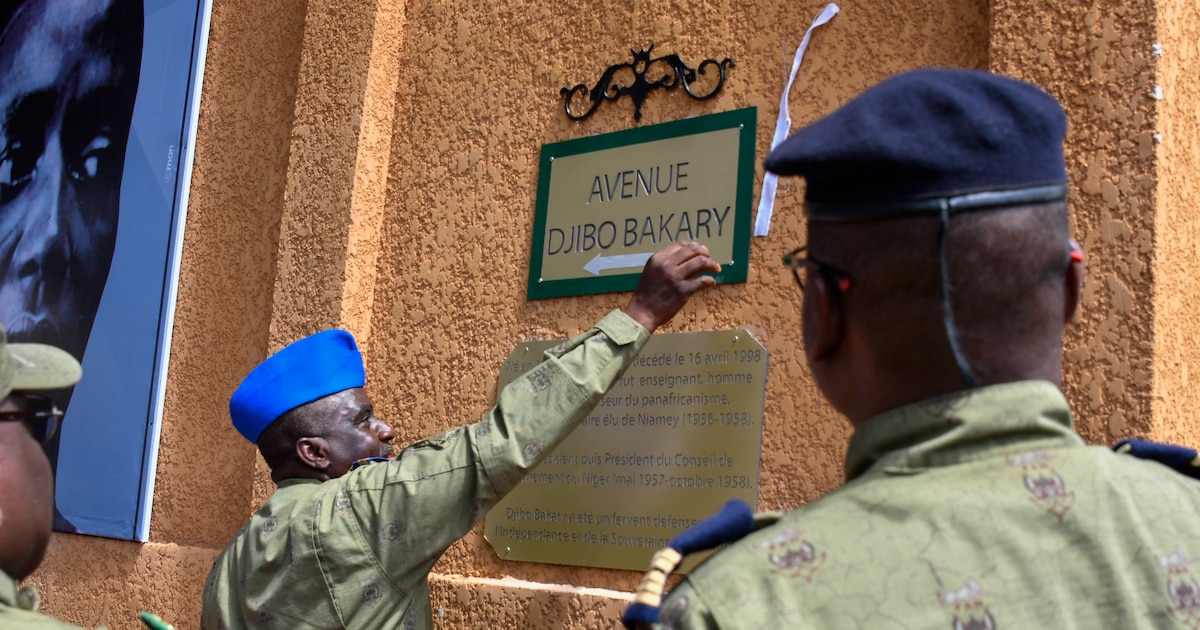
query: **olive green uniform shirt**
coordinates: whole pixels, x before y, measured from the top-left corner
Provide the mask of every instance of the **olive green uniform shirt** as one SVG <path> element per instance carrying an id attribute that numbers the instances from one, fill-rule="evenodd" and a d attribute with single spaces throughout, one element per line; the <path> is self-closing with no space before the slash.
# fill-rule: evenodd
<path id="1" fill-rule="evenodd" d="M 1161 465 L 1084 444 L 1073 431 L 1069 407 L 1058 389 L 1046 382 L 1021 382 L 978 389 L 892 411 L 863 424 L 852 438 L 846 462 L 847 484 L 757 531 L 710 558 L 674 589 L 661 609 L 660 622 L 667 628 L 929 628 L 988 630 L 1022 628 L 1199 628 L 1200 620 L 1200 548 L 1200 484 Z"/>
<path id="2" fill-rule="evenodd" d="M 299 628 L 433 628 L 426 575 L 439 557 L 577 426 L 623 373 L 650 337 L 647 330 L 620 311 L 613 311 L 589 331 L 547 352 L 543 362 L 499 392 L 497 405 L 479 422 L 409 446 L 393 461 L 365 465 L 331 481 L 286 480 L 216 560 L 204 588 L 203 629 L 273 628 L 280 630 Z"/>
<path id="3" fill-rule="evenodd" d="M 18 583 L 0 570 L 0 630 L 80 630 L 79 626 L 68 624 L 36 612 L 39 603 L 39 599 L 35 590 L 31 588 L 20 589 Z"/>

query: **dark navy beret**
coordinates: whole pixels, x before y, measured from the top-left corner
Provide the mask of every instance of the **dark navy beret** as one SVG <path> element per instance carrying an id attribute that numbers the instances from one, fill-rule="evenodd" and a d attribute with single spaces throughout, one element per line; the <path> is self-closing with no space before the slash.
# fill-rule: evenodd
<path id="1" fill-rule="evenodd" d="M 344 390 L 364 386 L 365 372 L 361 355 L 351 334 L 347 331 L 334 329 L 320 332 L 293 342 L 268 358 L 250 372 L 235 391 L 230 401 L 230 413 L 234 427 L 252 443 L 256 443 L 264 430 L 281 415 L 296 407 Z"/>
<path id="2" fill-rule="evenodd" d="M 1010 78 L 978 71 L 943 68 L 927 68 L 896 75 L 872 87 L 827 116 L 802 129 L 780 144 L 765 160 L 766 170 L 781 175 L 799 175 L 806 178 L 806 215 L 817 220 L 849 220 L 880 219 L 953 210 L 1047 202 L 1066 198 L 1067 180 L 1062 147 L 1066 129 L 1066 114 L 1055 99 L 1036 86 Z"/>

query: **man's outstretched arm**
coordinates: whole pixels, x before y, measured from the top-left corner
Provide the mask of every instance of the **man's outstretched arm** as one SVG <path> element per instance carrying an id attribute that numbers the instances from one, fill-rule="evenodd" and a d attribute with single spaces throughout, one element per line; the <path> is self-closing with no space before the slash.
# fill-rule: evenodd
<path id="1" fill-rule="evenodd" d="M 430 564 L 452 543 L 467 532 L 484 513 L 518 483 L 586 417 L 632 363 L 649 338 L 651 332 L 669 321 L 699 289 L 715 284 L 714 278 L 700 274 L 721 269 L 702 244 L 679 242 L 663 248 L 648 261 L 633 297 L 624 310 L 614 310 L 589 330 L 547 352 L 543 361 L 499 392 L 497 404 L 480 422 L 451 431 L 444 435 L 412 445 L 396 460 L 371 473 L 387 473 L 385 483 L 398 489 L 388 510 L 405 512 L 410 530 L 425 537 L 427 556 L 413 555 L 411 546 L 391 560 L 386 548 L 380 550 L 386 566 L 411 563 Z"/>

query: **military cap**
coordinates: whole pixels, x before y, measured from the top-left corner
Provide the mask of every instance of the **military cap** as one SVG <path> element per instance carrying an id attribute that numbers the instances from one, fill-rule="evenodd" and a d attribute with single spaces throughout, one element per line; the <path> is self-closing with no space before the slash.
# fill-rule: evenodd
<path id="1" fill-rule="evenodd" d="M 896 75 L 867 90 L 827 116 L 801 129 L 773 150 L 764 163 L 767 170 L 780 175 L 802 175 L 806 180 L 805 214 L 814 220 L 869 220 L 938 213 L 992 207 L 1065 200 L 1067 189 L 1062 145 L 1066 129 L 1065 112 L 1053 97 L 1034 85 L 995 74 L 964 69 L 926 68 Z"/>
<path id="2" fill-rule="evenodd" d="M 6 331 L 0 325 L 0 398 L 5 398 L 13 391 L 33 391 L 57 389 L 71 386 L 78 382 L 82 376 L 81 366 L 75 358 L 65 351 L 49 345 L 28 343 L 8 343 Z"/>
<path id="3" fill-rule="evenodd" d="M 248 374 L 233 394 L 230 401 L 230 413 L 234 427 L 250 442 L 256 443 L 264 430 L 287 411 L 329 395 L 365 385 L 365 372 L 361 355 L 351 334 L 344 330 L 333 329 L 320 332 L 293 342 L 268 358 Z"/>

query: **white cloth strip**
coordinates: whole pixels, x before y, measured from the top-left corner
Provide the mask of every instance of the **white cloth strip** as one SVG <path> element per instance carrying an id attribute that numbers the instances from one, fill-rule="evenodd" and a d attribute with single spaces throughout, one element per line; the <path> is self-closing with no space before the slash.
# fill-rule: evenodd
<path id="1" fill-rule="evenodd" d="M 828 23 L 840 10 L 836 4 L 829 3 L 813 21 L 798 47 L 794 58 L 790 74 L 782 93 L 776 127 L 770 150 L 773 150 L 786 139 L 790 131 L 792 121 L 789 114 L 788 99 L 789 93 L 795 79 L 813 31 L 818 27 Z M 776 194 L 777 176 L 771 173 L 765 173 L 754 228 L 753 236 L 764 236 L 768 234 Z"/>

